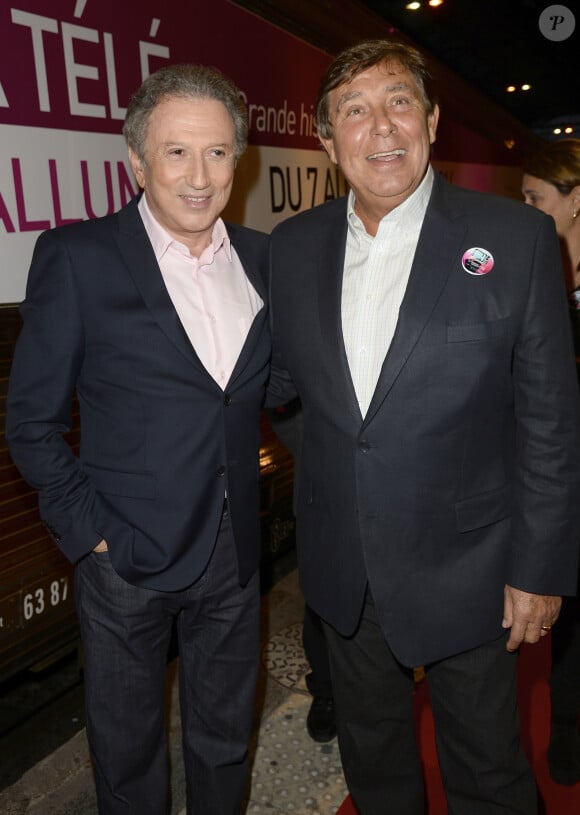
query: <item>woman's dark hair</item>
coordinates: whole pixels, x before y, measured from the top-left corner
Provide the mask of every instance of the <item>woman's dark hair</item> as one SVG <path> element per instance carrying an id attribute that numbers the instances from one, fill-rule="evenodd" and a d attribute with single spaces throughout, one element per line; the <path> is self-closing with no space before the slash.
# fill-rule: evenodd
<path id="1" fill-rule="evenodd" d="M 547 182 L 557 188 L 562 195 L 568 195 L 574 187 L 580 186 L 580 139 L 570 138 L 548 143 L 524 163 L 523 172 Z"/>

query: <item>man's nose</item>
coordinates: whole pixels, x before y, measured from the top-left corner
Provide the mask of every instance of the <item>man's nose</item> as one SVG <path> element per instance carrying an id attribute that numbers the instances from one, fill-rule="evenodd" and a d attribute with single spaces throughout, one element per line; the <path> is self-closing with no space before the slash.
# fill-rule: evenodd
<path id="1" fill-rule="evenodd" d="M 378 109 L 374 111 L 373 132 L 375 134 L 384 136 L 389 135 L 396 130 L 396 125 L 388 110 L 386 109 Z"/>
<path id="2" fill-rule="evenodd" d="M 187 180 L 190 185 L 196 189 L 205 189 L 209 184 L 209 179 L 205 162 L 203 158 L 204 157 L 192 156 L 189 162 L 187 170 Z"/>

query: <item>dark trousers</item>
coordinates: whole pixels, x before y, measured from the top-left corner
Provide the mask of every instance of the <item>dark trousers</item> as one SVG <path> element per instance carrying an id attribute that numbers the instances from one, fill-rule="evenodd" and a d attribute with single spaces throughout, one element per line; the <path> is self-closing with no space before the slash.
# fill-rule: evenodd
<path id="1" fill-rule="evenodd" d="M 449 815 L 534 815 L 538 812 L 536 786 L 519 738 L 520 726 L 516 703 L 516 657 L 505 650 L 506 637 L 426 667 L 435 725 L 438 757 L 448 802 Z M 422 769 L 415 737 L 412 704 L 414 682 L 412 670 L 404 667 L 393 657 L 377 622 L 373 602 L 368 598 L 359 628 L 353 637 L 345 638 L 325 623 L 337 717 L 338 740 L 347 785 L 360 815 L 424 815 L 425 809 Z"/>
<path id="2" fill-rule="evenodd" d="M 248 774 L 247 752 L 259 655 L 259 585 L 257 573 L 243 589 L 238 584 L 235 552 L 229 521 L 224 517 L 211 560 L 201 577 L 188 589 L 172 593 L 139 588 L 125 582 L 114 572 L 107 553 L 89 555 L 76 566 L 75 588 L 84 652 L 85 690 L 88 738 L 94 769 L 100 815 L 164 815 L 168 810 L 168 762 L 164 715 L 166 658 L 174 622 L 176 626 L 179 649 L 179 683 L 188 815 L 240 815 Z"/>
<path id="3" fill-rule="evenodd" d="M 551 632 L 552 644 L 552 670 L 550 679 L 551 697 L 551 716 L 553 726 L 572 728 L 577 726 L 578 717 L 580 713 L 580 597 L 564 597 L 560 617 Z"/>
<path id="4" fill-rule="evenodd" d="M 306 675 L 305 681 L 312 696 L 332 698 L 332 689 L 329 660 L 325 635 L 321 618 L 306 604 L 304 613 L 303 630 L 303 643 L 304 651 L 310 667 L 310 673 Z"/>

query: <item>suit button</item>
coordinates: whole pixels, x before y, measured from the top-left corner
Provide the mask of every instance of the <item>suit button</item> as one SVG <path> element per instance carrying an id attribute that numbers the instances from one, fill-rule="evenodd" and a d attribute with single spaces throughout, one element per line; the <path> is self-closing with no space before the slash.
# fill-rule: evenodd
<path id="1" fill-rule="evenodd" d="M 229 394 L 225 394 L 224 399 L 224 405 L 226 406 L 230 406 L 232 402 L 232 399 L 230 395 Z"/>
<path id="2" fill-rule="evenodd" d="M 225 467 L 223 466 L 219 466 L 216 471 L 216 475 L 219 477 L 223 477 L 225 473 Z"/>
<path id="3" fill-rule="evenodd" d="M 365 439 L 364 439 L 359 442 L 359 448 L 363 453 L 367 453 L 371 449 L 371 445 L 370 442 Z"/>
<path id="4" fill-rule="evenodd" d="M 43 521 L 43 525 L 44 525 L 46 529 L 56 542 L 61 540 L 61 535 L 54 528 L 50 523 Z"/>

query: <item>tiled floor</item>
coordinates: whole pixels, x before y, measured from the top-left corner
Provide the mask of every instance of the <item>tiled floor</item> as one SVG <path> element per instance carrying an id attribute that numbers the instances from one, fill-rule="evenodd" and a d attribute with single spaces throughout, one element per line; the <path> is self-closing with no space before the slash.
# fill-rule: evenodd
<path id="1" fill-rule="evenodd" d="M 302 624 L 304 605 L 298 586 L 297 571 L 293 570 L 282 578 L 264 599 L 263 621 L 267 628 L 264 633 L 254 742 L 252 749 L 254 757 L 248 815 L 332 815 L 338 811 L 347 794 L 336 739 L 326 744 L 315 743 L 306 732 L 306 720 L 311 700 L 305 684 L 305 676 L 309 669 L 302 647 Z"/>
<path id="2" fill-rule="evenodd" d="M 336 741 L 326 744 L 315 744 L 306 733 L 305 721 L 309 706 L 309 699 L 294 693 L 286 702 L 265 721 L 260 731 L 252 775 L 252 790 L 248 813 L 311 813 L 315 815 L 334 815 L 340 807 L 346 795 Z"/>
<path id="3" fill-rule="evenodd" d="M 262 719 L 258 732 L 252 776 L 251 797 L 248 813 L 311 813 L 315 815 L 332 815 L 337 812 L 347 794 L 341 767 L 336 739 L 326 744 L 317 744 L 307 735 L 306 718 L 312 700 L 305 687 L 304 677 L 308 669 L 301 643 L 302 624 L 297 621 L 272 634 L 263 650 L 262 662 L 270 684 L 277 683 L 287 691 L 286 696 L 270 714 Z"/>

